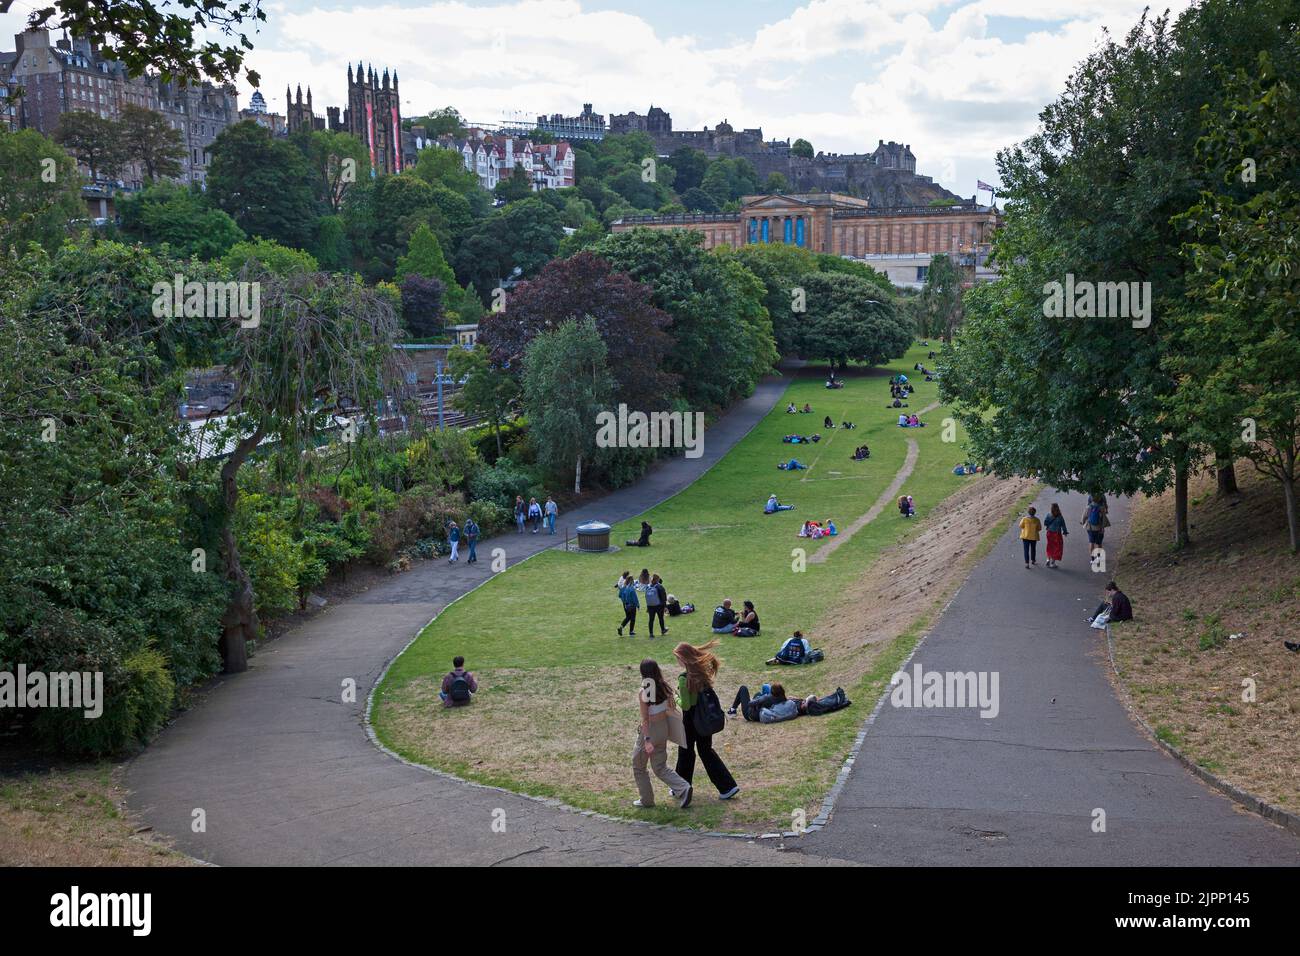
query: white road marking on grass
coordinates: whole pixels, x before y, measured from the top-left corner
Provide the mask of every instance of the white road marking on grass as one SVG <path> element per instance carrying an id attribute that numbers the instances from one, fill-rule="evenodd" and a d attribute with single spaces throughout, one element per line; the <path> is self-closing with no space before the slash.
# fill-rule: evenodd
<path id="1" fill-rule="evenodd" d="M 808 559 L 809 563 L 824 563 L 832 552 L 848 540 L 853 534 L 872 521 L 887 507 L 893 502 L 894 498 L 912 472 L 919 457 L 919 446 L 915 440 L 909 437 L 907 454 L 905 460 L 889 486 L 884 490 L 870 509 L 837 535 L 829 539 Z"/>

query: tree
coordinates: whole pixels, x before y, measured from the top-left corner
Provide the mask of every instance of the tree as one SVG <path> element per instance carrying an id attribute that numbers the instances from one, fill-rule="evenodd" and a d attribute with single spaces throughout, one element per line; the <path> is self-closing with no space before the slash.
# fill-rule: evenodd
<path id="1" fill-rule="evenodd" d="M 434 139 L 445 135 L 459 137 L 464 135 L 465 131 L 464 121 L 460 113 L 450 105 L 437 110 L 432 111 L 423 117 L 409 118 L 403 121 L 403 127 L 409 130 L 412 126 L 418 125 L 423 126 L 429 138 Z"/>
<path id="2" fill-rule="evenodd" d="M 768 175 L 761 188 L 761 192 L 767 194 L 780 194 L 787 193 L 790 189 L 790 185 L 788 180 L 781 172 L 773 172 Z"/>
<path id="3" fill-rule="evenodd" d="M 69 221 L 84 214 L 80 191 L 81 177 L 71 156 L 61 148 L 34 130 L 26 129 L 0 135 L 0 257 L 7 259 L 13 251 L 22 249 L 28 242 L 34 242 L 52 251 L 67 233 Z"/>
<path id="4" fill-rule="evenodd" d="M 219 135 L 211 147 L 212 158 L 207 179 L 207 192 L 212 202 L 231 216 L 248 235 L 271 239 L 288 246 L 304 249 L 312 239 L 314 220 L 310 173 L 301 152 L 288 142 L 274 139 L 270 131 L 250 120 L 231 125 Z"/>
<path id="5" fill-rule="evenodd" d="M 674 341 L 668 331 L 673 319 L 652 304 L 653 289 L 613 270 L 609 262 L 590 252 L 580 252 L 571 258 L 549 262 L 534 279 L 518 284 L 509 294 L 505 312 L 486 314 L 480 326 L 480 340 L 490 351 L 493 362 L 518 368 L 530 341 L 542 332 L 554 329 L 569 320 L 591 319 L 607 348 L 607 357 L 615 382 L 615 398 L 638 410 L 668 409 L 676 392 L 676 378 L 662 369 Z"/>
<path id="6" fill-rule="evenodd" d="M 882 295 L 878 286 L 858 277 L 840 274 L 810 273 L 800 279 L 806 294 L 806 311 L 797 315 L 796 348 L 803 358 L 829 360 L 833 369 L 837 362 L 842 368 L 850 359 L 877 365 L 902 356 L 913 341 L 913 332 L 905 320 L 898 316 L 891 297 Z"/>
<path id="7" fill-rule="evenodd" d="M 808 249 L 784 243 L 760 243 L 746 245 L 725 254 L 734 256 L 742 265 L 760 279 L 764 287 L 764 303 L 769 315 L 778 352 L 783 355 L 792 355 L 797 353 L 798 330 L 801 311 L 806 309 L 807 292 L 802 283 L 804 275 L 820 271 L 818 257 Z"/>
<path id="8" fill-rule="evenodd" d="M 459 299 L 459 288 L 456 284 L 454 273 L 444 257 L 437 239 L 427 225 L 421 225 L 412 236 L 408 248 L 408 252 L 397 261 L 396 277 L 399 283 L 411 275 L 416 275 L 439 280 L 449 293 L 449 298 L 453 303 Z"/>
<path id="9" fill-rule="evenodd" d="M 1211 440 L 1229 430 L 1241 429 L 1241 442 L 1233 444 L 1262 473 L 1282 483 L 1291 552 L 1300 551 L 1300 516 L 1297 512 L 1297 459 L 1300 455 L 1300 272 L 1294 251 L 1300 244 L 1300 93 L 1265 52 L 1251 75 L 1242 70 L 1231 80 L 1225 101 L 1207 114 L 1206 135 L 1198 145 L 1198 159 L 1219 188 L 1205 191 L 1183 219 L 1194 234 L 1185 251 L 1196 268 L 1191 290 L 1210 312 L 1184 326 L 1185 345 L 1170 356 L 1169 367 L 1181 382 L 1175 397 L 1187 417 L 1208 425 Z M 1300 43 L 1292 33 L 1289 61 L 1300 62 Z"/>
<path id="10" fill-rule="evenodd" d="M 560 214 L 541 199 L 531 197 L 508 204 L 478 225 L 465 239 L 455 258 L 456 275 L 466 285 L 472 284 L 478 289 L 490 293 L 518 267 L 521 279 L 532 276 L 557 254 L 564 233 Z"/>
<path id="11" fill-rule="evenodd" d="M 221 547 L 234 596 L 222 620 L 221 651 L 227 672 L 240 672 L 247 667 L 247 641 L 257 636 L 258 626 L 252 582 L 242 564 L 232 524 L 239 498 L 237 479 L 240 468 L 267 438 L 273 435 L 281 452 L 295 457 L 312 446 L 332 412 L 372 408 L 399 384 L 394 349 L 400 330 L 395 311 L 384 296 L 363 287 L 354 277 L 314 273 L 296 273 L 272 277 L 262 283 L 260 323 L 256 328 L 234 328 L 229 338 L 227 368 L 235 382 L 235 395 L 227 410 L 234 428 L 232 450 L 222 464 L 220 476 L 222 515 L 220 526 Z M 359 438 L 365 436 L 364 421 L 354 421 Z"/>
<path id="12" fill-rule="evenodd" d="M 246 236 L 229 215 L 208 205 L 201 193 L 170 183 L 159 183 L 136 194 L 119 196 L 117 205 L 122 231 L 128 237 L 157 246 L 166 244 L 173 255 L 183 258 L 195 257 L 206 260 L 222 257 Z"/>
<path id="13" fill-rule="evenodd" d="M 951 341 L 954 330 L 960 323 L 962 315 L 962 287 L 960 270 L 948 255 L 936 255 L 931 258 L 919 299 L 919 312 L 924 326 L 918 330 L 923 338 L 941 337 L 945 343 Z"/>
<path id="14" fill-rule="evenodd" d="M 507 203 L 527 198 L 533 194 L 533 185 L 529 174 L 520 166 L 515 166 L 508 177 L 502 178 L 497 184 L 494 191 L 497 198 Z"/>
<path id="15" fill-rule="evenodd" d="M 153 181 L 159 178 L 174 178 L 181 175 L 185 149 L 180 133 L 158 112 L 131 104 L 123 104 L 118 121 L 121 150 L 125 159 L 138 161 L 147 179 Z"/>
<path id="16" fill-rule="evenodd" d="M 453 348 L 448 356 L 451 374 L 458 380 L 465 380 L 465 384 L 453 400 L 456 407 L 467 414 L 481 417 L 492 423 L 498 458 L 503 454 L 500 426 L 510 416 L 512 407 L 520 395 L 520 385 L 515 375 L 493 362 L 486 347 L 480 344 L 473 349 Z"/>
<path id="17" fill-rule="evenodd" d="M 810 159 L 814 157 L 814 151 L 812 145 L 808 140 L 801 138 L 797 138 L 792 144 L 790 148 L 790 153 L 795 156 Z"/>
<path id="18" fill-rule="evenodd" d="M 205 79 L 217 84 L 236 81 L 246 53 L 253 45 L 244 31 L 267 19 L 258 0 L 177 0 L 178 11 L 166 12 L 153 0 L 52 0 L 29 16 L 28 29 L 41 29 L 56 25 L 102 49 L 110 50 L 114 60 L 124 64 L 131 76 L 139 76 L 151 68 L 161 73 L 164 79 L 195 83 Z M 259 73 L 247 69 L 244 74 L 252 87 L 260 86 Z M 223 46 L 219 37 L 238 38 L 236 42 Z"/>
<path id="19" fill-rule="evenodd" d="M 681 202 L 686 209 L 696 212 L 711 214 L 719 212 L 721 207 L 711 195 L 700 188 L 696 187 L 688 190 L 681 195 Z"/>
<path id="20" fill-rule="evenodd" d="M 736 260 L 704 251 L 698 232 L 638 229 L 610 235 L 590 250 L 633 279 L 654 289 L 653 304 L 672 316 L 674 344 L 664 368 L 680 377 L 682 394 L 695 408 L 724 407 L 734 398 L 751 394 L 759 379 L 771 369 L 777 358 L 770 317 L 764 305 L 765 288 L 760 280 Z"/>
<path id="21" fill-rule="evenodd" d="M 341 211 L 347 190 L 356 183 L 359 172 L 368 168 L 368 155 L 365 146 L 359 138 L 343 131 L 327 130 L 314 130 L 302 137 L 299 144 L 313 176 L 313 192 L 317 203 L 331 214 L 337 215 Z"/>
<path id="22" fill-rule="evenodd" d="M 689 147 L 680 147 L 669 156 L 667 162 L 676 172 L 674 185 L 682 194 L 701 185 L 709 163 L 708 156 L 703 151 Z"/>
<path id="23" fill-rule="evenodd" d="M 597 414 L 608 407 L 614 386 L 607 364 L 607 351 L 593 320 L 585 319 L 580 323 L 570 318 L 557 329 L 537 335 L 526 349 L 523 391 L 531 433 L 542 465 L 555 472 L 568 468 L 574 469 L 574 494 L 580 494 L 583 461 L 596 451 Z"/>
<path id="24" fill-rule="evenodd" d="M 269 274 L 283 277 L 312 273 L 318 270 L 318 263 L 309 253 L 284 246 L 272 240 L 256 239 L 238 242 L 223 256 L 223 266 L 234 276 L 249 270 L 259 274 Z"/>
<path id="25" fill-rule="evenodd" d="M 123 164 L 123 148 L 120 128 L 115 122 L 86 111 L 77 110 L 62 114 L 55 135 L 56 141 L 67 149 L 77 160 L 88 168 L 92 182 L 98 181 L 101 173 L 111 178 Z"/>
<path id="26" fill-rule="evenodd" d="M 442 331 L 443 323 L 442 313 L 444 300 L 445 286 L 440 280 L 417 274 L 410 274 L 401 282 L 400 289 L 402 314 L 408 331 L 414 338 L 426 338 L 434 336 Z"/>

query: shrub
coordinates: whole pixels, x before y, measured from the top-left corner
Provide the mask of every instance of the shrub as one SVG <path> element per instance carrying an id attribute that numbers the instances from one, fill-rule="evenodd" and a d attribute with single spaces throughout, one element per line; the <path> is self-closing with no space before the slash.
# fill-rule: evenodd
<path id="1" fill-rule="evenodd" d="M 481 530 L 481 537 L 487 537 L 510 527 L 513 523 L 513 512 L 490 500 L 476 500 L 469 503 L 468 512 L 478 524 Z"/>
<path id="2" fill-rule="evenodd" d="M 395 507 L 382 515 L 372 532 L 366 556 L 376 564 L 388 564 L 404 548 L 424 538 L 445 539 L 445 527 L 451 519 L 462 521 L 466 508 L 464 500 L 459 494 L 434 494 L 421 490 L 409 492 L 400 497 Z"/>
<path id="3" fill-rule="evenodd" d="M 491 468 L 481 468 L 470 481 L 471 497 L 476 501 L 490 501 L 511 512 L 517 494 L 529 498 L 537 479 L 532 472 L 518 466 L 508 457 L 502 457 Z"/>
<path id="4" fill-rule="evenodd" d="M 405 450 L 407 473 L 411 484 L 427 483 L 447 490 L 462 490 L 479 465 L 478 454 L 469 435 L 458 429 L 440 429 L 426 434 L 410 443 Z"/>

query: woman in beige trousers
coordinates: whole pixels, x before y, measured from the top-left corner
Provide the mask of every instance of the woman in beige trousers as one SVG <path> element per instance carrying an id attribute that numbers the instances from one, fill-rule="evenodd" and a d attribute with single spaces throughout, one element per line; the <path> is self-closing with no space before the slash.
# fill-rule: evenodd
<path id="1" fill-rule="evenodd" d="M 692 793 L 692 785 L 667 766 L 667 747 L 669 740 L 668 720 L 670 711 L 676 711 L 675 695 L 666 682 L 656 661 L 647 658 L 640 664 L 641 687 L 638 693 L 640 720 L 632 761 L 633 774 L 640 797 L 633 802 L 636 807 L 648 808 L 655 806 L 654 793 L 647 767 L 670 788 L 670 793 L 683 810 L 690 805 Z"/>

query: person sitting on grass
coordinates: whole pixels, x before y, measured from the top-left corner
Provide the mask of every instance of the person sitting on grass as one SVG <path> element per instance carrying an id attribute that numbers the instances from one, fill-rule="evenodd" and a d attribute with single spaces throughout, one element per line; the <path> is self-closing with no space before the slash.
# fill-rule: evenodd
<path id="1" fill-rule="evenodd" d="M 788 405 L 786 410 L 787 414 L 794 414 L 797 410 L 793 402 L 788 404 Z"/>
<path id="2" fill-rule="evenodd" d="M 760 632 L 760 622 L 752 601 L 746 599 L 743 603 L 743 609 L 733 630 L 734 636 L 749 637 L 757 636 Z"/>
<path id="3" fill-rule="evenodd" d="M 765 685 L 760 694 L 751 699 L 747 685 L 741 685 L 728 713 L 734 715 L 738 710 L 747 722 L 774 723 L 797 718 L 806 706 L 802 700 L 787 698 L 784 688 L 780 683 L 773 683 L 770 688 Z"/>
<path id="4" fill-rule="evenodd" d="M 830 536 L 835 536 L 838 534 L 838 530 L 832 519 L 826 519 L 826 534 Z"/>
<path id="5" fill-rule="evenodd" d="M 442 680 L 439 695 L 444 707 L 464 706 L 472 703 L 473 695 L 478 691 L 478 683 L 473 673 L 464 669 L 464 657 L 459 655 L 453 658 L 453 669 L 445 675 Z"/>
<path id="6" fill-rule="evenodd" d="M 924 427 L 924 423 L 919 420 L 919 417 L 915 412 L 909 416 L 909 427 Z"/>
<path id="7" fill-rule="evenodd" d="M 814 433 L 809 440 L 813 443 L 818 443 L 821 439 L 821 435 L 818 433 Z"/>
<path id="8" fill-rule="evenodd" d="M 869 447 L 865 445 L 857 447 L 852 457 L 852 460 L 857 461 L 862 461 L 868 459 L 870 455 Z"/>
<path id="9" fill-rule="evenodd" d="M 855 423 L 846 421 L 842 421 L 841 427 L 847 430 L 856 428 Z"/>
<path id="10" fill-rule="evenodd" d="M 824 653 L 818 649 L 813 649 L 801 631 L 796 630 L 793 636 L 786 641 L 774 656 L 765 663 L 769 665 L 783 664 L 788 665 L 798 665 L 815 663 L 824 660 Z"/>
<path id="11" fill-rule="evenodd" d="M 899 498 L 898 504 L 901 516 L 907 518 L 915 516 L 915 510 L 912 496 L 904 495 Z"/>
<path id="12" fill-rule="evenodd" d="M 828 414 L 824 419 L 824 427 L 828 430 L 835 428 L 834 422 Z"/>
<path id="13" fill-rule="evenodd" d="M 806 403 L 801 411 L 803 413 L 811 413 L 812 411 L 810 404 Z"/>
<path id="14" fill-rule="evenodd" d="M 1115 581 L 1110 581 L 1107 585 L 1105 591 L 1105 599 L 1088 619 L 1088 623 L 1095 627 L 1109 623 L 1115 623 L 1133 620 L 1133 613 L 1130 600 L 1118 587 Z M 1109 612 L 1103 620 L 1097 620 L 1105 612 Z"/>
<path id="15" fill-rule="evenodd" d="M 667 594 L 666 607 L 668 616 L 680 616 L 684 614 L 689 614 L 695 612 L 695 606 L 689 603 L 685 604 L 681 604 L 673 594 Z"/>
<path id="16" fill-rule="evenodd" d="M 650 538 L 653 532 L 652 528 L 646 521 L 642 521 L 639 539 L 633 540 L 626 540 L 625 545 L 631 547 L 646 547 L 650 546 Z"/>
<path id="17" fill-rule="evenodd" d="M 808 466 L 802 463 L 796 458 L 792 458 L 787 462 L 779 462 L 777 466 L 779 470 L 806 470 Z"/>
<path id="18" fill-rule="evenodd" d="M 732 603 L 731 599 L 725 599 L 722 604 L 716 607 L 713 615 L 711 627 L 713 633 L 732 633 L 738 616 L 732 608 Z"/>
<path id="19" fill-rule="evenodd" d="M 779 502 L 776 495 L 772 494 L 767 501 L 764 510 L 764 514 L 773 514 L 782 511 L 793 510 L 795 505 L 784 505 Z"/>
<path id="20" fill-rule="evenodd" d="M 797 535 L 798 537 L 809 538 L 820 538 L 825 533 L 820 524 L 812 520 L 806 520 Z"/>

